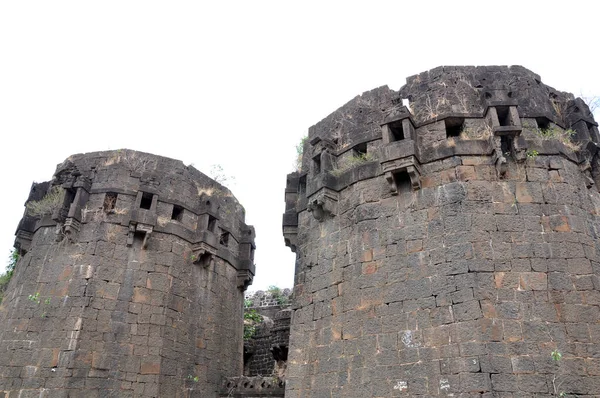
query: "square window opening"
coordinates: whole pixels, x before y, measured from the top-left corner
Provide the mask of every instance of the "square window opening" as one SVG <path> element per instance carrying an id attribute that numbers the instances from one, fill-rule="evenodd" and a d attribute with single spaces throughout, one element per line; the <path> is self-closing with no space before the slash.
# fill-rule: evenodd
<path id="1" fill-rule="evenodd" d="M 174 205 L 173 208 L 172 212 L 171 219 L 174 220 L 181 222 L 183 218 L 183 215 L 184 211 L 183 207 L 176 205 Z"/>
<path id="2" fill-rule="evenodd" d="M 354 146 L 353 151 L 354 149 L 354 155 L 357 157 L 366 158 L 367 154 L 367 144 L 366 142 Z"/>
<path id="3" fill-rule="evenodd" d="M 544 117 L 538 117 L 536 118 L 535 118 L 538 129 L 543 130 L 547 130 L 550 126 L 550 121 L 548 118 Z"/>
<path id="4" fill-rule="evenodd" d="M 496 107 L 496 110 L 500 126 L 510 126 L 512 125 L 510 115 L 509 107 L 505 106 L 498 106 L 500 107 Z"/>
<path id="5" fill-rule="evenodd" d="M 209 231 L 214 233 L 216 229 L 217 219 L 211 215 L 209 215 L 208 224 L 208 229 Z"/>
<path id="6" fill-rule="evenodd" d="M 464 123 L 464 118 L 446 118 L 445 120 L 446 136 L 447 138 L 454 137 L 459 137 L 463 129 Z"/>
<path id="7" fill-rule="evenodd" d="M 391 133 L 390 140 L 391 142 L 403 140 L 406 138 L 405 135 L 403 126 L 403 122 L 400 120 L 401 121 L 396 121 L 389 124 L 388 127 Z"/>
<path id="8" fill-rule="evenodd" d="M 321 159 L 320 154 L 313 158 L 313 166 L 314 174 L 320 174 L 321 172 Z"/>
<path id="9" fill-rule="evenodd" d="M 153 195 L 154 194 L 143 192 L 142 194 L 142 198 L 140 204 L 140 208 L 143 209 L 150 210 L 152 205 Z"/>
<path id="10" fill-rule="evenodd" d="M 397 190 L 398 193 L 405 193 L 412 192 L 412 183 L 409 175 L 407 171 L 403 170 L 404 171 L 399 171 L 394 173 L 393 175 Z"/>
<path id="11" fill-rule="evenodd" d="M 229 232 L 225 231 L 222 231 L 219 238 L 219 244 L 223 246 L 228 247 L 229 243 L 229 239 L 230 235 Z"/>
<path id="12" fill-rule="evenodd" d="M 117 200 L 118 194 L 114 192 L 107 192 L 104 199 L 103 206 L 103 210 L 108 213 L 113 211 L 115 209 Z"/>

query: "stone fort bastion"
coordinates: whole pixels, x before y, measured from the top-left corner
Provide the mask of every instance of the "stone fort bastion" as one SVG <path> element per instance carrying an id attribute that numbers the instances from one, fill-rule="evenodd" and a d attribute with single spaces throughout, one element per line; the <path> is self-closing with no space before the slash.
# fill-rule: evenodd
<path id="1" fill-rule="evenodd" d="M 0 395 L 10 397 L 216 397 L 223 377 L 241 375 L 243 368 L 242 318 L 244 291 L 254 276 L 254 229 L 244 223 L 244 210 L 227 189 L 195 169 L 175 160 L 128 150 L 73 155 L 59 165 L 51 181 L 33 185 L 27 202 L 28 208 L 18 227 L 15 245 L 21 255 L 0 312 Z"/>
<path id="2" fill-rule="evenodd" d="M 599 252 L 600 170 L 597 125 L 585 102 L 542 83 L 538 75 L 522 67 L 440 67 L 408 78 L 399 92 L 382 86 L 356 97 L 308 130 L 300 170 L 288 175 L 282 230 L 286 243 L 297 255 L 285 397 L 382 397 L 409 396 L 510 397 L 557 396 L 561 393 L 600 397 L 600 259 Z"/>

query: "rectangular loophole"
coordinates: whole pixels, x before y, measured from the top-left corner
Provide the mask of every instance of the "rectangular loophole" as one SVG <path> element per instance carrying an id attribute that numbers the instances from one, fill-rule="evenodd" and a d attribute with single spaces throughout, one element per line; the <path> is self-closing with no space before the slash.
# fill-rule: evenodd
<path id="1" fill-rule="evenodd" d="M 463 129 L 464 122 L 464 118 L 451 117 L 445 119 L 445 123 L 446 135 L 447 138 L 454 137 L 459 137 Z"/>
<path id="2" fill-rule="evenodd" d="M 153 195 L 154 194 L 143 192 L 140 204 L 140 208 L 143 209 L 150 210 L 152 205 Z"/>
<path id="3" fill-rule="evenodd" d="M 65 201 L 64 203 L 67 207 L 74 202 L 76 195 L 76 190 L 72 189 L 66 189 L 65 192 Z"/>
<path id="4" fill-rule="evenodd" d="M 114 210 L 116 206 L 116 202 L 117 200 L 118 194 L 113 192 L 106 192 L 103 204 L 103 208 L 104 212 L 110 212 Z"/>
<path id="5" fill-rule="evenodd" d="M 300 195 L 304 195 L 306 192 L 306 175 L 303 176 L 299 178 L 298 193 Z"/>
<path id="6" fill-rule="evenodd" d="M 512 125 L 510 115 L 509 107 L 505 106 L 498 106 L 500 107 L 496 107 L 496 110 L 500 126 L 510 126 Z"/>
<path id="7" fill-rule="evenodd" d="M 412 183 L 409 175 L 407 171 L 404 170 L 393 173 L 394 180 L 396 185 L 397 193 L 405 193 L 412 192 Z"/>
<path id="8" fill-rule="evenodd" d="M 229 232 L 225 231 L 222 231 L 219 238 L 219 244 L 224 246 L 227 247 L 228 247 L 229 243 L 229 239 L 230 235 Z"/>
<path id="9" fill-rule="evenodd" d="M 208 231 L 209 231 L 214 233 L 216 229 L 217 219 L 211 215 L 209 215 L 208 222 Z"/>
<path id="10" fill-rule="evenodd" d="M 321 172 L 321 159 L 320 154 L 313 158 L 313 168 L 314 174 L 320 174 Z"/>
<path id="11" fill-rule="evenodd" d="M 172 212 L 171 219 L 174 220 L 181 222 L 183 218 L 184 208 L 180 206 L 174 204 Z"/>
<path id="12" fill-rule="evenodd" d="M 513 139 L 511 136 L 505 135 L 501 137 L 501 149 L 502 153 L 506 156 L 510 156 L 512 152 L 512 143 Z"/>
<path id="13" fill-rule="evenodd" d="M 390 138 L 390 142 L 398 141 L 406 139 L 405 138 L 405 134 L 402 120 L 398 121 L 396 121 L 389 124 L 388 125 L 391 134 Z"/>

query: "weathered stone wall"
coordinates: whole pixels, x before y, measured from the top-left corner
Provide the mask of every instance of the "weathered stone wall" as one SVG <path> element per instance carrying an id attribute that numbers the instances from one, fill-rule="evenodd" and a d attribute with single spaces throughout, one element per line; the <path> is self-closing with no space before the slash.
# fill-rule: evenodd
<path id="1" fill-rule="evenodd" d="M 384 87 L 362 94 L 310 129 L 300 172 L 288 175 L 283 231 L 286 242 L 297 254 L 292 323 L 285 397 L 325 397 L 461 396 L 508 397 L 558 396 L 563 393 L 597 397 L 600 390 L 600 300 L 599 211 L 597 126 L 584 102 L 542 84 L 539 76 L 521 67 L 443 67 L 411 77 L 398 93 Z M 559 361 L 551 359 L 553 350 L 563 355 Z M 579 147 L 570 144 L 571 128 Z M 408 99 L 410 109 L 402 105 L 403 99 Z"/>
<path id="2" fill-rule="evenodd" d="M 39 200 L 55 186 L 61 196 L 49 214 L 33 215 L 26 213 L 18 228 L 16 244 L 22 255 L 0 310 L 0 395 L 11 397 L 86 397 L 107 396 L 182 397 L 187 396 L 216 397 L 224 377 L 242 374 L 242 312 L 244 292 L 253 275 L 254 230 L 244 223 L 244 211 L 228 190 L 196 170 L 178 161 L 143 153 L 122 150 L 75 155 L 59 165 L 52 181 L 33 185 L 28 203 Z"/>
<path id="3" fill-rule="evenodd" d="M 245 302 L 248 311 L 254 311 L 262 317 L 262 322 L 256 329 L 255 334 L 244 342 L 244 375 L 252 377 L 257 376 L 275 376 L 284 379 L 287 365 L 287 359 L 289 344 L 290 322 L 291 312 L 290 308 L 291 290 L 286 288 L 277 290 L 259 291 L 246 295 Z"/>
<path id="4" fill-rule="evenodd" d="M 254 335 L 244 342 L 244 376 L 275 376 L 284 380 L 286 372 L 289 344 L 291 311 L 289 308 L 281 309 L 281 307 L 270 307 L 256 308 L 257 313 L 263 317 L 262 323 L 258 326 Z"/>
<path id="5" fill-rule="evenodd" d="M 272 318 L 277 311 L 283 306 L 286 306 L 290 301 L 291 295 L 291 291 L 289 288 L 279 289 L 280 290 L 268 291 L 270 290 L 264 291 L 260 290 L 255 292 L 247 293 L 245 297 L 247 307 L 259 309 L 264 312 L 268 310 L 268 307 L 275 307 L 274 312 L 269 315 Z"/>

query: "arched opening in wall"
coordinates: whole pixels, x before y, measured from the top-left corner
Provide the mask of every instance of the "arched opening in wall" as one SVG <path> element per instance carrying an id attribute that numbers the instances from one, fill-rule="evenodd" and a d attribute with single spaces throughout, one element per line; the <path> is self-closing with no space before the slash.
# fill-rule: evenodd
<path id="1" fill-rule="evenodd" d="M 402 120 L 398 120 L 400 121 L 391 122 L 388 126 L 389 129 L 391 134 L 390 138 L 390 142 L 398 141 L 406 139 Z"/>
<path id="2" fill-rule="evenodd" d="M 150 210 L 152 205 L 153 195 L 153 194 L 145 192 L 143 192 L 140 204 L 140 208 L 143 209 Z"/>
<path id="3" fill-rule="evenodd" d="M 181 222 L 183 218 L 184 208 L 180 206 L 174 204 L 172 212 L 171 219 L 174 220 Z"/>
<path id="4" fill-rule="evenodd" d="M 109 213 L 113 212 L 116 206 L 116 202 L 118 197 L 118 194 L 114 192 L 107 192 L 104 199 L 103 206 L 103 211 L 107 213 Z"/>
<path id="5" fill-rule="evenodd" d="M 464 122 L 464 118 L 455 117 L 451 117 L 445 119 L 446 138 L 455 137 L 459 137 L 463 129 Z"/>
<path id="6" fill-rule="evenodd" d="M 509 107 L 507 106 L 499 106 L 495 108 L 497 109 L 496 110 L 500 126 L 510 126 L 512 125 L 510 115 Z"/>
<path id="7" fill-rule="evenodd" d="M 409 175 L 406 170 L 401 170 L 403 171 L 398 171 L 393 173 L 394 182 L 396 185 L 397 193 L 399 194 L 412 192 L 412 183 Z"/>

